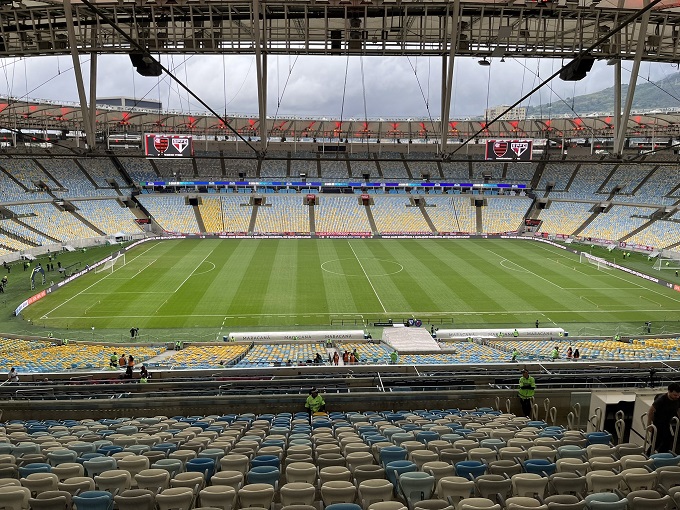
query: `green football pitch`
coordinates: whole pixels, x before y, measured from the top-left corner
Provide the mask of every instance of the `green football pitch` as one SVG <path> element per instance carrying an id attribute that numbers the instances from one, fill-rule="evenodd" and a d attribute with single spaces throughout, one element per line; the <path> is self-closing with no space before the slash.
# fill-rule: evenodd
<path id="1" fill-rule="evenodd" d="M 533 326 L 537 319 L 542 326 L 559 326 L 584 335 L 591 324 L 595 334 L 640 333 L 643 322 L 668 323 L 677 320 L 680 309 L 680 293 L 618 270 L 606 270 L 580 261 L 578 256 L 543 243 L 516 240 L 386 239 L 381 240 L 229 239 L 221 240 L 175 240 L 146 242 L 126 253 L 125 264 L 110 270 L 87 274 L 25 309 L 22 316 L 47 329 L 125 331 L 134 326 L 144 331 L 199 328 L 214 339 L 232 330 L 309 328 L 317 326 L 360 327 L 389 319 L 420 318 L 425 323 L 444 327 Z"/>

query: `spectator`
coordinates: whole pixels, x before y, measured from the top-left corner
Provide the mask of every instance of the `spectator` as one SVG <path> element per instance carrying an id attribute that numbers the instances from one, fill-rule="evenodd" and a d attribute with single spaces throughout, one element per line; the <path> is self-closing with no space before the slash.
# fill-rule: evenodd
<path id="1" fill-rule="evenodd" d="M 568 359 L 572 359 L 573 355 L 572 347 L 570 346 L 567 351 L 566 355 Z"/>
<path id="2" fill-rule="evenodd" d="M 398 362 L 398 352 L 395 350 L 394 349 L 390 355 L 390 363 L 393 364 L 397 364 Z"/>
<path id="3" fill-rule="evenodd" d="M 127 365 L 127 359 L 126 355 L 122 354 L 118 361 L 119 367 L 126 367 Z"/>
<path id="4" fill-rule="evenodd" d="M 648 412 L 647 419 L 647 426 L 654 424 L 657 430 L 656 451 L 660 453 L 668 452 L 672 452 L 674 435 L 671 432 L 670 428 L 673 418 L 679 417 L 678 412 L 680 409 L 680 383 L 672 382 L 668 387 L 666 393 L 657 395 L 654 400 Z"/>
<path id="5" fill-rule="evenodd" d="M 312 417 L 313 414 L 321 411 L 325 411 L 325 402 L 323 398 L 319 393 L 317 388 L 312 388 L 310 391 L 305 403 L 305 407 L 309 415 L 310 424 Z"/>
<path id="6" fill-rule="evenodd" d="M 110 367 L 115 368 L 118 366 L 118 356 L 116 352 L 114 352 L 110 357 Z"/>
<path id="7" fill-rule="evenodd" d="M 552 351 L 551 354 L 551 359 L 554 361 L 559 359 L 559 346 L 556 345 Z"/>
<path id="8" fill-rule="evenodd" d="M 149 374 L 145 366 L 146 365 L 142 365 L 140 369 L 140 377 L 143 378 L 147 379 L 149 378 Z"/>
<path id="9" fill-rule="evenodd" d="M 534 377 L 530 376 L 528 370 L 525 368 L 522 372 L 522 376 L 519 380 L 519 384 L 518 397 L 519 397 L 523 413 L 525 417 L 530 417 L 531 411 L 532 400 L 534 396 L 536 385 Z"/>
<path id="10" fill-rule="evenodd" d="M 13 383 L 19 382 L 19 379 L 18 374 L 15 367 L 12 367 L 8 374 L 8 379 L 7 377 L 8 382 Z"/>
<path id="11" fill-rule="evenodd" d="M 576 360 L 580 358 L 580 353 L 578 348 L 576 348 L 573 353 L 573 359 Z"/>

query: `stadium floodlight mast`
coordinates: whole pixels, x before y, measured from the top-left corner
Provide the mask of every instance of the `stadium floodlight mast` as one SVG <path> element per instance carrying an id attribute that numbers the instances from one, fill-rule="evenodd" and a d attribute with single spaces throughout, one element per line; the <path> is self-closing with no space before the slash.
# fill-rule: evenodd
<path id="1" fill-rule="evenodd" d="M 571 60 L 560 68 L 522 97 L 510 106 L 501 112 L 490 121 L 483 124 L 482 127 L 470 136 L 450 154 L 453 155 L 468 144 L 480 134 L 512 110 L 562 73 L 568 67 L 575 66 L 578 61 L 585 57 L 589 57 L 592 51 L 618 33 L 631 23 L 654 8 L 662 0 L 652 0 L 646 5 L 632 14 L 618 25 L 610 30 L 596 41 L 588 47 L 582 50 Z M 629 90 L 629 101 L 632 101 L 632 95 Z M 444 155 L 444 159 L 448 159 L 448 155 Z M 636 61 L 640 59 L 636 54 Z M 87 0 L 82 1 L 87 2 Z"/>
<path id="2" fill-rule="evenodd" d="M 89 0 L 80 0 L 85 5 L 123 37 L 135 50 L 139 51 L 144 59 L 148 59 L 157 64 L 159 68 L 210 112 L 249 147 L 254 151 L 258 159 L 264 158 L 264 152 L 259 151 L 249 142 L 225 119 L 212 108 L 192 90 L 178 78 L 165 66 L 149 52 L 148 48 L 141 45 L 118 26 L 116 22 L 112 20 Z"/>

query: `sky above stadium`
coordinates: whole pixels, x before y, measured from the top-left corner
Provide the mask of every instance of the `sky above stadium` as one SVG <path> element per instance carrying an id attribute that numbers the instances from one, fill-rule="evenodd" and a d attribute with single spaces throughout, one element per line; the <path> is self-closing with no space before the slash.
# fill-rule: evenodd
<path id="1" fill-rule="evenodd" d="M 352 57 L 274 56 L 269 58 L 268 116 L 316 116 L 349 119 L 404 117 L 409 118 L 439 118 L 440 109 L 441 59 L 420 57 Z M 451 118 L 461 118 L 483 115 L 486 106 L 510 105 L 560 68 L 562 60 L 492 59 L 492 66 L 479 66 L 476 59 L 460 58 L 455 61 Z M 162 56 L 162 63 L 170 69 L 200 97 L 220 114 L 258 114 L 255 56 L 238 56 Z M 71 57 L 35 57 L 26 59 L 5 59 L 1 61 L 0 94 L 60 101 L 78 101 Z M 204 112 L 205 108 L 167 77 L 146 78 L 136 74 L 127 55 L 99 56 L 97 87 L 99 97 L 122 96 L 160 100 L 165 108 L 195 113 Z M 615 68 L 598 61 L 583 81 L 566 83 L 557 78 L 522 104 L 545 107 L 547 116 L 549 104 L 575 96 L 599 91 L 613 85 Z M 642 63 L 638 82 L 655 81 L 677 72 L 677 68 L 667 64 Z M 623 82 L 628 83 L 632 62 L 623 62 Z M 84 76 L 89 79 L 89 56 L 82 56 Z"/>

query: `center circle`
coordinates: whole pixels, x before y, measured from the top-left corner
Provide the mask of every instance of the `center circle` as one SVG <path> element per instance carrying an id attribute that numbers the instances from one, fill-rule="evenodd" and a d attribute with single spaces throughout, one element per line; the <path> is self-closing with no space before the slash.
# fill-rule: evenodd
<path id="1" fill-rule="evenodd" d="M 361 260 L 349 257 L 351 258 L 333 259 L 323 262 L 320 267 L 323 271 L 340 276 L 353 277 L 378 277 L 394 275 L 400 272 L 404 269 L 400 263 L 390 260 L 374 258 L 369 258 Z M 366 265 L 372 262 L 376 262 L 385 263 L 394 266 L 394 270 L 389 272 L 373 273 L 369 270 L 367 270 Z M 347 260 L 357 262 L 357 260 L 364 270 L 355 274 L 349 274 L 345 272 L 342 266 L 342 261 L 349 261 Z"/>

